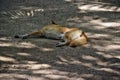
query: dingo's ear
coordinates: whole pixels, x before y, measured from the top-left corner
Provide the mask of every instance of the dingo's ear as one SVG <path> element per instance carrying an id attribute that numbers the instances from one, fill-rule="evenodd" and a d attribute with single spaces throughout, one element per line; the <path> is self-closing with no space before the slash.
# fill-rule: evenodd
<path id="1" fill-rule="evenodd" d="M 84 31 L 83 30 L 80 36 L 80 37 L 84 36 L 88 41 L 88 38 Z"/>
<path id="2" fill-rule="evenodd" d="M 52 24 L 56 24 L 52 19 L 51 22 Z"/>
<path id="3" fill-rule="evenodd" d="M 85 34 L 82 30 L 82 34 L 81 32 L 80 37 Z"/>

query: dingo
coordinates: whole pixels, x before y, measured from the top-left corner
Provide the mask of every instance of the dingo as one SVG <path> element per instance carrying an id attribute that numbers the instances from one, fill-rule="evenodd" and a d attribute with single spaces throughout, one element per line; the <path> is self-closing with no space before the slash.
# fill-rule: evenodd
<path id="1" fill-rule="evenodd" d="M 16 35 L 15 38 L 20 38 L 25 39 L 29 37 L 38 37 L 38 36 L 42 37 L 43 36 L 44 37 L 58 39 L 64 40 L 64 42 L 58 42 L 56 46 L 61 46 L 68 45 L 72 47 L 79 46 L 83 45 L 87 43 L 87 37 L 85 33 L 81 30 L 78 28 L 70 28 L 59 25 L 58 25 L 54 22 L 52 20 L 52 24 L 46 26 L 39 30 L 28 34 L 22 35 Z"/>

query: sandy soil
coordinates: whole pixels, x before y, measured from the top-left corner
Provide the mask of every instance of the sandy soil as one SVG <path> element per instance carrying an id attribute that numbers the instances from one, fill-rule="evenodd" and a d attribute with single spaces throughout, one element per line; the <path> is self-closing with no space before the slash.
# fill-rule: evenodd
<path id="1" fill-rule="evenodd" d="M 97 2 L 93 0 L 56 0 L 0 0 L 0 80 L 120 80 L 120 9 L 119 4 L 116 5 L 109 2 L 105 3 L 106 2 Z M 42 38 L 30 38 L 25 40 L 19 39 L 15 39 L 13 36 L 16 34 L 24 34 L 32 31 L 37 30 L 50 23 L 51 20 L 54 20 L 56 23 L 70 27 L 78 27 L 85 31 L 89 37 L 90 41 L 87 45 L 75 48 L 67 47 L 69 46 L 59 47 L 55 47 L 57 40 L 46 39 Z"/>

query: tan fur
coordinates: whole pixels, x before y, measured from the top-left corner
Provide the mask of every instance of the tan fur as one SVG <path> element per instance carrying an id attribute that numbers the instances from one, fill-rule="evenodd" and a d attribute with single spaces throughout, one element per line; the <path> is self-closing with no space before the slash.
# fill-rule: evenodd
<path id="1" fill-rule="evenodd" d="M 79 29 L 75 29 L 77 30 L 72 30 L 68 32 L 65 33 L 67 34 L 65 34 L 63 39 L 64 39 L 65 42 L 59 42 L 59 46 L 68 45 L 72 47 L 82 46 L 83 45 L 87 43 L 88 41 L 86 34 L 81 30 Z"/>
<path id="2" fill-rule="evenodd" d="M 46 36 L 50 34 L 55 35 L 64 34 L 69 31 L 71 30 L 78 29 L 76 28 L 69 28 L 62 26 L 54 24 L 49 24 L 51 25 L 48 25 L 39 30 L 40 31 L 30 33 L 29 36 Z M 53 36 L 52 35 L 52 37 L 53 37 Z"/>
<path id="3" fill-rule="evenodd" d="M 21 38 L 20 37 L 24 39 L 33 36 L 31 37 L 43 36 L 57 39 L 61 38 L 60 39 L 64 40 L 64 42 L 57 42 L 59 43 L 55 46 L 59 46 L 68 45 L 72 47 L 79 46 L 83 45 L 87 43 L 87 37 L 83 31 L 78 28 L 70 28 L 59 25 L 58 25 L 54 22 L 52 20 L 52 24 L 45 26 L 41 29 L 40 30 L 24 35 L 19 36 L 21 35 L 14 36 L 17 38 Z"/>

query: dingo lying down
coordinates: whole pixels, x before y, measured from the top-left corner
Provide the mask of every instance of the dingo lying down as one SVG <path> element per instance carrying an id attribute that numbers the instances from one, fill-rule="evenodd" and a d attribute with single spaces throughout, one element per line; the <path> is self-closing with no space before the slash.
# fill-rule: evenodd
<path id="1" fill-rule="evenodd" d="M 86 32 L 84 32 L 78 28 L 70 28 L 59 25 L 58 25 L 52 21 L 52 24 L 50 24 L 37 31 L 27 34 L 23 35 L 16 35 L 15 38 L 20 38 L 25 39 L 29 37 L 42 37 L 43 36 L 44 37 L 58 39 L 63 40 L 59 42 L 55 45 L 58 47 L 61 46 L 68 45 L 72 47 L 80 46 L 85 44 L 89 41 L 87 41 L 87 37 L 85 33 Z"/>

